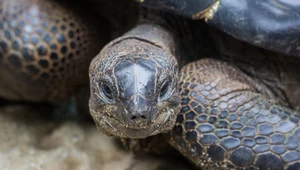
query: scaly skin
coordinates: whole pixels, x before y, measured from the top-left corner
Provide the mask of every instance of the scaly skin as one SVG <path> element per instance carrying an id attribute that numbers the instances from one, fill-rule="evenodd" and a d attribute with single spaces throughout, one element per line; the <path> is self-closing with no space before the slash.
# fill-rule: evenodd
<path id="1" fill-rule="evenodd" d="M 203 59 L 184 66 L 180 73 L 180 80 L 181 110 L 177 118 L 176 124 L 172 131 L 168 134 L 170 144 L 203 169 L 237 169 L 241 168 L 252 169 L 267 169 L 278 170 L 282 169 L 293 170 L 300 167 L 300 129 L 299 125 L 300 113 L 281 106 L 269 100 L 258 92 L 248 81 L 248 77 L 241 71 L 232 65 L 212 59 Z"/>
<path id="2" fill-rule="evenodd" d="M 268 77 L 267 67 L 262 66 L 264 72 L 252 71 L 256 74 L 249 74 L 229 63 L 231 58 L 227 55 L 229 62 L 221 62 L 210 59 L 202 60 L 186 65 L 180 73 L 179 95 L 181 99 L 181 106 L 177 105 L 181 110 L 177 116 L 177 120 L 173 129 L 167 136 L 170 144 L 202 169 L 292 169 L 300 165 L 299 126 L 300 114 L 281 105 L 287 103 L 284 98 L 279 98 L 274 91 L 281 91 L 277 86 L 286 89 L 291 85 L 296 86 L 299 81 L 293 81 L 293 74 L 287 77 L 289 81 L 280 81 L 280 77 Z M 149 107 L 143 100 L 136 100 L 137 96 L 149 100 L 149 96 L 158 96 L 160 91 L 153 82 L 161 83 L 159 77 L 165 68 L 169 70 L 168 75 L 176 79 L 176 69 L 169 69 L 178 59 L 178 55 L 175 50 L 177 46 L 172 42 L 177 42 L 175 36 L 162 26 L 157 24 L 158 20 L 150 21 L 146 24 L 141 23 L 126 34 L 107 45 L 93 61 L 90 68 L 91 87 L 92 91 L 90 102 L 90 111 L 99 129 L 110 135 L 123 137 L 123 143 L 129 148 L 137 152 L 141 150 L 157 153 L 164 150 L 157 145 L 161 139 L 159 135 L 156 140 L 152 135 L 167 132 L 173 123 L 173 114 L 162 121 L 159 117 L 168 114 L 163 108 L 175 110 L 176 101 L 171 106 L 156 107 L 162 103 L 158 97 L 153 100 L 158 102 L 152 106 L 160 109 L 145 113 L 142 109 Z M 127 68 L 139 68 L 138 61 L 148 62 L 150 60 L 158 64 L 150 68 L 145 73 L 141 68 L 134 72 Z M 264 84 L 267 77 L 270 83 L 272 80 L 280 82 L 272 89 Z M 292 67 L 287 70 L 279 70 L 280 75 L 285 75 L 298 69 Z M 170 99 L 166 98 L 168 102 L 176 100 L 177 91 L 175 88 L 170 95 Z M 251 57 L 243 58 L 246 54 L 238 56 L 245 60 L 244 65 L 251 61 Z M 143 120 L 132 119 L 133 115 L 144 116 Z M 272 67 L 279 68 L 284 67 L 278 62 Z M 150 89 L 154 93 L 150 93 L 144 89 Z M 232 60 L 232 64 L 241 65 Z M 170 151 L 169 147 L 165 148 L 166 152 Z M 124 100 L 123 96 L 127 96 L 128 100 Z M 126 71 L 120 72 L 120 68 Z M 112 80 L 106 80 L 108 76 Z M 248 53 L 253 54 L 251 49 Z M 134 84 L 129 86 L 123 84 Z M 127 65 L 119 64 L 123 62 Z"/>
<path id="3" fill-rule="evenodd" d="M 300 111 L 300 78 L 299 74 L 300 70 L 300 59 L 261 49 L 240 41 L 233 38 L 228 35 L 216 30 L 212 30 L 211 34 L 216 43 L 216 46 L 220 52 L 220 55 L 216 58 L 220 60 L 228 62 L 237 67 L 245 73 L 251 79 L 250 83 L 251 83 L 263 94 L 268 98 L 276 101 L 282 105 L 295 110 Z"/>
<path id="4" fill-rule="evenodd" d="M 97 127 L 107 134 L 119 136 L 127 138 L 140 138 L 170 131 L 174 125 L 178 109 L 179 99 L 177 86 L 178 70 L 177 60 L 171 54 L 175 51 L 167 45 L 173 44 L 171 36 L 163 27 L 146 23 L 141 24 L 124 35 L 105 46 L 99 54 L 92 61 L 90 65 L 90 83 L 91 95 L 89 103 L 90 112 L 96 123 Z"/>
<path id="5" fill-rule="evenodd" d="M 100 50 L 107 39 L 105 27 L 96 27 L 95 24 L 91 24 L 90 20 L 91 16 L 86 17 L 76 8 L 69 4 L 64 4 L 60 1 L 46 0 L 2 0 L 0 3 L 0 61 L 0 96 L 10 100 L 43 101 L 53 101 L 61 99 L 66 99 L 77 87 L 88 83 L 88 67 L 91 60 Z"/>
<path id="6" fill-rule="evenodd" d="M 176 148 L 200 167 L 204 169 L 224 169 L 241 167 L 267 169 L 294 169 L 300 166 L 300 153 L 299 142 L 300 134 L 298 113 L 274 103 L 258 92 L 246 75 L 231 65 L 212 60 L 202 60 L 185 66 L 181 73 L 180 94 L 182 98 L 182 107 L 175 126 L 169 134 L 169 142 Z M 85 74 L 89 63 L 102 45 L 101 38 L 95 38 L 100 31 L 96 32 L 93 26 L 87 23 L 76 14 L 67 8 L 53 1 L 23 0 L 13 1 L 1 1 L 1 14 L 0 33 L 2 38 L 0 44 L 0 96 L 14 100 L 51 101 L 68 97 L 75 86 L 79 86 L 88 80 Z M 150 42 L 158 48 L 154 51 L 142 50 L 148 55 L 153 55 L 163 49 L 171 53 L 175 51 L 168 42 L 161 43 L 161 40 Z M 127 39 L 130 44 L 148 46 L 146 41 L 138 38 Z M 169 69 L 176 75 L 176 66 L 175 58 L 169 57 Z M 167 126 L 152 134 L 168 130 L 175 120 L 173 114 Z M 147 134 L 147 127 L 145 131 L 137 136 Z M 129 123 L 130 128 L 136 128 Z M 140 131 L 138 126 L 134 131 Z M 107 128 L 107 124 L 101 124 Z M 134 52 L 141 52 L 139 49 Z M 161 63 L 165 63 L 162 58 Z M 139 34 L 143 34 L 142 30 Z"/>

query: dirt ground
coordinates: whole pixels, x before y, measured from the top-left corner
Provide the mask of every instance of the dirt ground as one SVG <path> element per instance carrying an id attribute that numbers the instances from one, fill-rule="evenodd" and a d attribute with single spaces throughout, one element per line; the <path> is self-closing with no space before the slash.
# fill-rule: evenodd
<path id="1" fill-rule="evenodd" d="M 166 170 L 170 169 L 175 170 L 186 170 L 193 169 L 188 163 L 160 157 L 147 156 L 137 157 L 122 148 L 120 144 L 116 138 L 104 136 L 101 132 L 97 131 L 93 124 L 70 122 L 59 122 L 48 121 L 41 117 L 43 111 L 35 109 L 31 107 L 22 105 L 15 105 L 11 106 L 0 106 L 0 169 L 3 170 Z"/>

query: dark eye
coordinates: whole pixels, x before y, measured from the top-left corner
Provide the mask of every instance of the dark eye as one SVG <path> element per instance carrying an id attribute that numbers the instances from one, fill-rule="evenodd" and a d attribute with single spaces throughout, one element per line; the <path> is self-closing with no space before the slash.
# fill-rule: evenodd
<path id="1" fill-rule="evenodd" d="M 168 95 L 170 85 L 170 81 L 166 80 L 163 84 L 160 90 L 160 97 L 162 100 L 166 98 Z"/>
<path id="2" fill-rule="evenodd" d="M 102 91 L 106 98 L 107 97 L 109 99 L 113 99 L 113 96 L 111 88 L 105 83 L 103 83 L 102 87 Z"/>

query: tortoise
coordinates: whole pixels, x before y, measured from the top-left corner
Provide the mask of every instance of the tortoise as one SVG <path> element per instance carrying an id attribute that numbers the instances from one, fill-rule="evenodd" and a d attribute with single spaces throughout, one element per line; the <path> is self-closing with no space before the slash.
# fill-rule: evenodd
<path id="1" fill-rule="evenodd" d="M 204 57 L 196 53 L 198 60 L 182 65 L 182 61 L 188 58 L 181 49 L 181 34 L 187 27 L 193 36 L 187 35 L 185 37 L 196 37 L 198 27 L 194 30 L 189 26 L 182 28 L 185 22 L 169 14 L 153 10 L 148 10 L 140 13 L 141 19 L 136 26 L 122 36 L 110 42 L 101 51 L 91 62 L 89 73 L 91 94 L 89 104 L 91 114 L 98 128 L 108 135 L 119 136 L 127 146 L 135 151 L 143 150 L 147 151 L 167 149 L 160 138 L 165 138 L 167 142 L 199 167 L 205 169 L 297 169 L 300 165 L 300 128 L 299 123 L 300 115 L 299 84 L 299 58 L 292 57 L 255 47 L 234 39 L 227 35 L 212 29 L 212 36 L 220 53 L 218 57 Z"/>
<path id="2" fill-rule="evenodd" d="M 166 136 L 171 145 L 176 148 L 200 167 L 208 168 L 265 167 L 274 169 L 279 168 L 292 169 L 299 165 L 299 138 L 298 117 L 296 113 L 299 109 L 297 94 L 299 80 L 294 75 L 298 69 L 298 60 L 279 56 L 272 62 L 272 69 L 265 67 L 249 67 L 248 71 L 242 68 L 250 63 L 238 62 L 245 50 L 251 48 L 250 53 L 256 50 L 259 55 L 266 54 L 265 60 L 270 59 L 270 55 L 275 56 L 279 54 L 269 52 L 243 44 L 240 51 L 235 51 L 240 42 L 236 43 L 233 48 L 220 50 L 227 62 L 210 59 L 199 60 L 182 67 L 187 58 L 180 57 L 177 45 L 181 44 L 181 38 L 175 39 L 174 35 L 183 31 L 170 31 L 169 21 L 165 23 L 161 16 L 170 15 L 154 11 L 147 14 L 148 21 L 142 22 L 132 30 L 107 45 L 93 61 L 90 67 L 90 79 L 91 91 L 90 106 L 91 114 L 99 128 L 103 129 L 106 133 L 127 138 L 145 138 L 151 135 L 160 134 L 167 132 Z M 64 100 L 83 86 L 88 83 L 87 71 L 89 63 L 109 38 L 107 24 L 105 19 L 100 19 L 102 24 L 98 28 L 90 15 L 78 13 L 79 9 L 61 1 L 15 0 L 4 0 L 0 2 L 1 21 L 0 25 L 2 38 L 0 42 L 0 96 L 10 100 L 22 100 L 34 102 Z M 282 83 L 282 78 L 277 74 L 285 65 L 287 69 L 279 73 L 287 76 L 288 84 Z M 140 80 L 133 90 L 130 86 L 134 80 Z M 176 22 L 174 28 L 181 27 L 185 22 Z M 275 165 L 266 164 L 262 161 L 277 161 Z M 245 157 L 239 158 L 241 152 L 246 153 Z M 177 70 L 181 67 L 180 76 Z M 227 54 L 234 57 L 228 59 Z M 270 140 L 270 144 L 266 144 L 266 140 Z M 220 48 L 226 45 L 218 44 Z M 261 73 L 256 68 L 261 68 Z M 262 73 L 273 73 L 267 75 Z M 132 100 L 127 100 L 132 96 Z M 267 79 L 272 76 L 271 80 Z"/>

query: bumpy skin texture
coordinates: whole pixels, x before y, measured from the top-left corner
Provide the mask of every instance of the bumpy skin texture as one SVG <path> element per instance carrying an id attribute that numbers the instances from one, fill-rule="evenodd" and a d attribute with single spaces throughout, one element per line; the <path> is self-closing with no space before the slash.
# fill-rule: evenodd
<path id="1" fill-rule="evenodd" d="M 73 92 L 75 88 L 88 83 L 88 67 L 91 60 L 98 53 L 106 39 L 104 35 L 100 36 L 104 31 L 104 28 L 98 28 L 87 19 L 77 9 L 70 7 L 70 4 L 63 4 L 62 1 L 44 0 L 2 0 L 0 3 L 0 34 L 1 38 L 0 43 L 0 96 L 12 100 L 43 101 L 52 101 L 60 99 L 65 99 Z"/>
<path id="2" fill-rule="evenodd" d="M 290 57 L 277 53 L 265 50 L 248 44 L 235 39 L 228 35 L 212 29 L 211 34 L 216 43 L 216 47 L 218 48 L 220 54 L 214 58 L 225 61 L 239 68 L 243 72 L 248 75 L 250 81 L 258 90 L 261 94 L 265 95 L 268 99 L 273 100 L 286 107 L 291 108 L 294 110 L 300 111 L 300 97 L 299 99 L 300 91 L 300 78 L 299 74 L 300 70 L 300 61 L 298 58 Z"/>
<path id="3" fill-rule="evenodd" d="M 90 86 L 91 90 L 90 105 L 90 112 L 98 128 L 110 135 L 115 135 L 127 138 L 140 138 L 171 130 L 174 125 L 178 109 L 179 99 L 177 86 L 178 68 L 177 62 L 170 52 L 174 51 L 169 49 L 164 45 L 172 43 L 168 41 L 169 37 L 161 27 L 149 24 L 142 24 L 120 38 L 113 41 L 103 48 L 99 55 L 92 60 L 90 67 Z"/>
<path id="4" fill-rule="evenodd" d="M 290 170 L 295 169 L 300 166 L 300 129 L 299 125 L 300 113 L 291 110 L 281 106 L 269 100 L 258 92 L 251 84 L 245 74 L 235 67 L 226 63 L 211 59 L 203 59 L 192 63 L 191 63 L 182 68 L 180 78 L 181 110 L 177 118 L 176 124 L 173 130 L 168 134 L 170 143 L 182 153 L 203 169 L 228 169 L 232 168 L 237 169 L 241 168 L 252 169 L 270 169 L 275 170 L 286 169 Z"/>
<path id="5" fill-rule="evenodd" d="M 181 110 L 177 116 L 176 124 L 173 129 L 166 135 L 170 144 L 188 158 L 203 169 L 295 169 L 300 163 L 300 149 L 299 145 L 300 133 L 299 124 L 300 114 L 284 105 L 299 111 L 298 96 L 291 93 L 291 87 L 297 95 L 300 81 L 297 77 L 299 61 L 281 57 L 260 49 L 247 45 L 240 47 L 241 42 L 236 42 L 230 39 L 221 43 L 217 40 L 218 46 L 221 54 L 218 58 L 227 62 L 209 59 L 197 61 L 186 66 L 181 70 L 179 87 L 180 94 L 173 93 L 171 98 L 181 97 L 181 105 L 172 104 L 172 109 L 178 106 Z M 144 89 L 150 89 L 156 96 L 159 92 L 153 84 L 147 87 L 145 82 L 157 82 L 157 78 L 153 79 L 150 75 L 161 74 L 165 68 L 176 79 L 175 69 L 170 69 L 178 60 L 175 42 L 180 41 L 175 35 L 168 32 L 159 21 L 154 19 L 153 24 L 150 17 L 148 24 L 141 23 L 128 33 L 109 44 L 102 51 L 93 61 L 90 68 L 91 87 L 90 110 L 98 128 L 110 135 L 123 136 L 123 143 L 130 149 L 136 152 L 144 151 L 158 153 L 162 151 L 172 151 L 165 142 L 161 142 L 161 135 L 151 136 L 160 133 L 166 133 L 173 124 L 175 115 L 168 117 L 168 126 L 162 120 L 155 121 L 147 119 L 142 121 L 130 120 L 133 115 L 152 117 L 153 113 L 160 115 L 164 115 L 163 107 L 170 109 L 169 105 L 162 105 L 159 112 L 144 112 L 143 108 L 150 107 L 142 100 L 134 100 L 138 97 L 144 98 L 151 95 Z M 150 68 L 146 70 L 130 71 L 131 67 L 138 68 L 139 62 L 150 58 L 156 65 L 152 63 Z M 224 46 L 234 44 L 234 48 L 227 48 Z M 105 83 L 111 90 L 105 90 Z M 160 127 L 153 131 L 153 125 Z M 124 100 L 123 96 L 129 96 L 128 100 Z M 161 149 L 161 143 L 166 149 Z M 157 103 L 153 102 L 155 108 Z M 123 69 L 128 71 L 120 72 Z M 106 80 L 108 76 L 111 80 Z M 132 85 L 128 86 L 123 83 Z"/>

